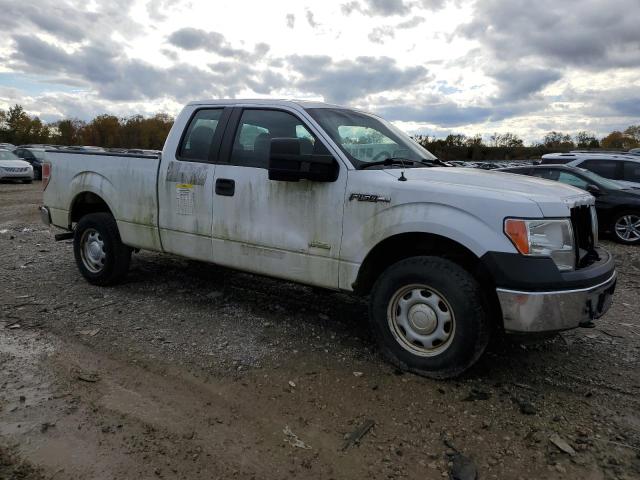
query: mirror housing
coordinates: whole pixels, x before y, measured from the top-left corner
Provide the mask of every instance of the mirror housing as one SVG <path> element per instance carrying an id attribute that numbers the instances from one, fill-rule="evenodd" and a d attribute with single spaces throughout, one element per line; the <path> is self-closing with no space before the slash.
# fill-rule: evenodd
<path id="1" fill-rule="evenodd" d="M 296 138 L 273 138 L 271 141 L 268 168 L 268 176 L 269 180 L 296 182 L 300 180 L 306 180 L 322 182 L 332 182 L 337 179 L 339 171 L 338 163 L 331 154 L 301 154 L 301 141 Z"/>
<path id="2" fill-rule="evenodd" d="M 586 188 L 586 191 L 596 197 L 602 195 L 602 191 L 601 190 L 598 186 L 593 184 L 589 184 Z"/>

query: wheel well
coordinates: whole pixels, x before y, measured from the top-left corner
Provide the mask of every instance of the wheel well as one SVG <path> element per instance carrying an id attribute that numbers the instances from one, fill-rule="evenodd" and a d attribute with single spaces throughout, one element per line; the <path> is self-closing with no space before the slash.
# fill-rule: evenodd
<path id="1" fill-rule="evenodd" d="M 426 255 L 434 255 L 449 259 L 459 264 L 472 273 L 477 267 L 479 260 L 471 251 L 462 245 L 450 239 L 436 234 L 420 233 L 403 233 L 387 238 L 376 245 L 369 253 L 360 267 L 354 290 L 360 294 L 368 294 L 379 275 L 389 266 L 399 261 L 413 256 Z"/>
<path id="2" fill-rule="evenodd" d="M 105 201 L 97 195 L 91 192 L 83 192 L 76 196 L 72 204 L 70 218 L 70 224 L 76 223 L 84 216 L 91 213 L 105 212 L 112 214 L 111 210 Z"/>
<path id="3" fill-rule="evenodd" d="M 483 289 L 492 316 L 498 319 L 502 318 L 493 278 L 478 257 L 470 250 L 458 242 L 439 235 L 417 232 L 419 233 L 403 233 L 388 238 L 376 245 L 366 257 L 360 268 L 357 279 L 353 287 L 356 294 L 363 295 L 369 294 L 375 282 L 385 269 L 399 261 L 413 256 L 428 255 L 437 256 L 448 259 L 458 264 L 474 276 Z"/>

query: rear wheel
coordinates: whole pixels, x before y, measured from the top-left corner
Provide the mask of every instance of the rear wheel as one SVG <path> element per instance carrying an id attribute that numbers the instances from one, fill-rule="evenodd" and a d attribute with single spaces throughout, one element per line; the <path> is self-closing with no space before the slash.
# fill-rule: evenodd
<path id="1" fill-rule="evenodd" d="M 129 268 L 132 249 L 122 243 L 115 220 L 111 214 L 101 212 L 86 215 L 79 220 L 74 232 L 74 253 L 77 265 L 81 273 L 91 284 L 104 286 L 115 284 L 125 276 Z"/>
<path id="2" fill-rule="evenodd" d="M 383 273 L 374 286 L 370 302 L 370 318 L 374 333 L 386 358 L 399 368 L 433 378 L 447 378 L 457 376 L 474 364 L 484 351 L 489 341 L 489 332 L 486 307 L 479 284 L 468 272 L 454 262 L 437 257 L 420 256 L 406 259 L 391 266 Z"/>
<path id="3" fill-rule="evenodd" d="M 613 220 L 611 229 L 615 240 L 624 244 L 640 244 L 640 212 L 634 211 L 627 211 L 616 214 Z"/>

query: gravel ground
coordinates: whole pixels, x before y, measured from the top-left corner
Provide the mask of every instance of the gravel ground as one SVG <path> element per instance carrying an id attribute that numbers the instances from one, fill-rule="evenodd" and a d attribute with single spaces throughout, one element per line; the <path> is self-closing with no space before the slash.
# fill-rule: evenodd
<path id="1" fill-rule="evenodd" d="M 146 252 L 135 255 L 125 284 L 112 288 L 90 287 L 77 272 L 70 242 L 54 242 L 52 233 L 38 222 L 39 184 L 27 185 L 0 184 L 0 478 L 19 479 L 207 478 L 314 479 L 371 478 L 448 478 L 454 465 L 473 463 L 481 479 L 631 479 L 640 477 L 640 376 L 638 371 L 640 340 L 640 249 L 603 242 L 616 256 L 620 276 L 613 309 L 591 329 L 576 330 L 537 344 L 496 342 L 471 371 L 455 381 L 439 382 L 397 372 L 380 358 L 367 329 L 366 303 L 348 296 Z M 348 434 L 374 423 L 358 442 L 347 442 Z"/>

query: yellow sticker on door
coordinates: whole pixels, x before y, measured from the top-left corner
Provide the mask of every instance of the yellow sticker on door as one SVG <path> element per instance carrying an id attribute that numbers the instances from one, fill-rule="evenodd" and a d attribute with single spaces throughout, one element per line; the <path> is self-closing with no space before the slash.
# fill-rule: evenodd
<path id="1" fill-rule="evenodd" d="M 193 215 L 194 209 L 194 186 L 191 184 L 176 184 L 176 213 L 180 215 Z"/>

